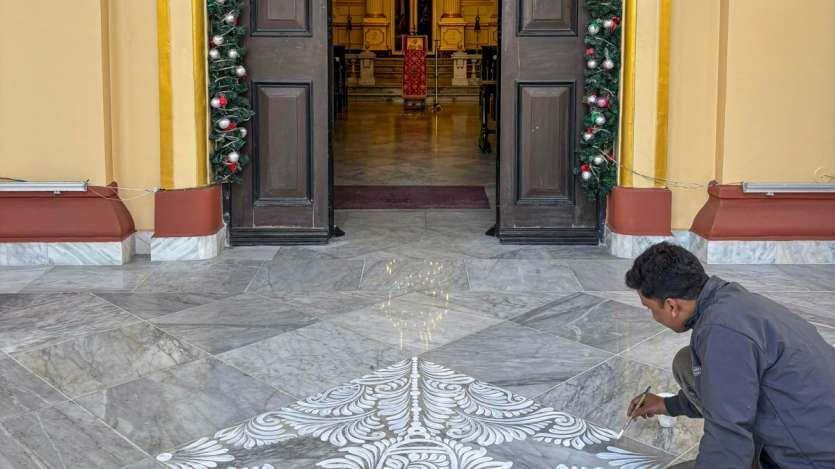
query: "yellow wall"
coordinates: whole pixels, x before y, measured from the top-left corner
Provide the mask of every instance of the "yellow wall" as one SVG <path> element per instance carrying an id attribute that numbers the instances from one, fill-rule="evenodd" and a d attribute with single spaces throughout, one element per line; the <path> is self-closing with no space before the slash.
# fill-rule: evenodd
<path id="1" fill-rule="evenodd" d="M 113 129 L 113 151 L 115 163 L 115 179 L 122 186 L 128 188 L 144 188 L 160 186 L 159 129 L 159 101 L 155 3 L 151 1 L 136 2 L 119 0 L 110 4 L 111 85 Z M 121 194 L 133 217 L 138 230 L 153 230 L 153 196 L 134 191 L 124 190 Z"/>
<path id="2" fill-rule="evenodd" d="M 801 5 L 783 0 L 673 0 L 671 19 L 667 178 L 679 182 L 705 184 L 714 178 L 724 183 L 748 182 L 822 182 L 814 173 L 835 174 L 835 71 L 835 3 L 831 0 L 807 0 Z M 655 137 L 658 48 L 658 0 L 639 0 L 636 39 L 634 168 L 642 173 L 652 175 Z M 694 190 L 670 187 L 673 193 L 673 230 L 687 229 L 708 196 L 704 188 Z M 651 186 L 650 182 L 635 176 L 635 186 Z"/>
<path id="3" fill-rule="evenodd" d="M 124 189 L 120 193 L 140 230 L 153 230 L 153 194 L 133 190 L 161 186 L 160 133 L 156 2 L 151 0 L 95 0 L 79 2 L 58 2 L 51 0 L 30 0 L 23 4 L 13 0 L 0 0 L 0 10 L 6 13 L 5 25 L 0 33 L 0 130 L 16 137 L 0 139 L 0 176 L 28 180 L 86 180 L 99 185 L 117 182 Z M 201 122 L 195 110 L 197 101 L 205 99 L 204 86 L 196 78 L 203 69 L 195 66 L 195 52 L 192 25 L 192 5 L 201 17 L 205 9 L 204 0 L 170 0 L 171 64 L 173 127 L 173 187 L 192 187 L 206 183 L 207 158 L 205 146 L 205 119 Z M 197 53 L 204 58 L 201 41 Z"/>
<path id="4" fill-rule="evenodd" d="M 4 15 L 4 24 L 0 31 L 0 118 L 0 127 L 5 137 L 0 140 L 0 176 L 31 180 L 89 180 L 95 184 L 105 184 L 111 181 L 108 110 L 110 104 L 105 72 L 108 66 L 107 17 L 99 1 L 61 2 L 50 0 L 29 0 L 23 3 L 13 0 L 0 0 L 0 10 Z"/>
<path id="5" fill-rule="evenodd" d="M 828 168 L 830 174 L 835 173 L 835 51 L 835 0 L 806 0 L 799 2 L 780 0 L 723 0 L 728 5 L 727 75 L 725 105 L 724 157 L 721 182 L 749 181 L 758 182 L 814 182 L 814 171 L 820 167 Z"/>

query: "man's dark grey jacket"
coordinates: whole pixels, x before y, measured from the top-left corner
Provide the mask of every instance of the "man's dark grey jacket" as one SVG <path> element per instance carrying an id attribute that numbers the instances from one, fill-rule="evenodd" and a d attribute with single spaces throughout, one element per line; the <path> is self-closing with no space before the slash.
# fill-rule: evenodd
<path id="1" fill-rule="evenodd" d="M 705 420 L 705 432 L 700 445 L 696 467 L 700 469 L 749 468 L 757 450 L 764 448 L 764 458 L 782 469 L 805 468 L 835 468 L 835 348 L 824 340 L 812 325 L 780 304 L 716 277 L 711 277 L 698 298 L 696 314 L 686 323 L 692 330 L 691 345 L 696 392 L 700 399 Z M 665 400 L 671 415 L 700 415 L 683 394 Z"/>

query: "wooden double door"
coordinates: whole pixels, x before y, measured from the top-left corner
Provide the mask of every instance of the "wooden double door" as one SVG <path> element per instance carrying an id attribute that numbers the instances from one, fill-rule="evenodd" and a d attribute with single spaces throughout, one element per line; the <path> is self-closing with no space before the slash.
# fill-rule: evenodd
<path id="1" fill-rule="evenodd" d="M 274 244 L 325 244 L 334 233 L 331 132 L 333 123 L 331 38 L 330 34 L 331 0 L 249 0 L 241 17 L 248 19 L 247 64 L 250 96 L 256 115 L 250 126 L 249 154 L 253 157 L 241 184 L 232 186 L 229 204 L 232 245 Z M 587 199 L 574 172 L 574 152 L 583 118 L 583 33 L 587 23 L 577 0 L 500 0 L 498 111 L 498 143 L 496 233 L 502 242 L 524 243 L 596 244 L 599 232 L 597 203 Z"/>

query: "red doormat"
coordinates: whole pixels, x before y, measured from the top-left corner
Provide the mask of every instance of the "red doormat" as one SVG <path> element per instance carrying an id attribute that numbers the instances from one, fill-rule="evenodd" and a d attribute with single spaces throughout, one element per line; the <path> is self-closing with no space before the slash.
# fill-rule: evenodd
<path id="1" fill-rule="evenodd" d="M 485 209 L 489 208 L 489 202 L 483 186 L 335 186 L 335 209 Z"/>

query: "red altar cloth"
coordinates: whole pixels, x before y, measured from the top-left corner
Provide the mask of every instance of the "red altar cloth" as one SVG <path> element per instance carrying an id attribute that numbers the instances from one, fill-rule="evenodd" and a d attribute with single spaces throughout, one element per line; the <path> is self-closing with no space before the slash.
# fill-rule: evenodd
<path id="1" fill-rule="evenodd" d="M 427 40 L 426 36 L 404 36 L 402 39 L 403 43 L 404 61 L 402 91 L 402 95 L 405 100 L 422 100 L 426 98 L 427 94 L 427 77 L 426 48 Z"/>

